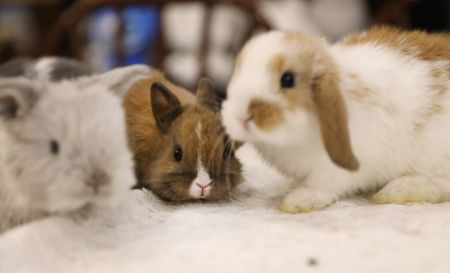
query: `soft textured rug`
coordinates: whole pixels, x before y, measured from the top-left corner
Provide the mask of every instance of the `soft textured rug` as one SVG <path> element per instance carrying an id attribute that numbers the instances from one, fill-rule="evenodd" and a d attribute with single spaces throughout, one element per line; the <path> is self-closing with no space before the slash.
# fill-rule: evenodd
<path id="1" fill-rule="evenodd" d="M 341 201 L 323 211 L 294 215 L 285 214 L 275 209 L 276 203 L 291 185 L 282 177 L 265 165 L 249 147 L 244 147 L 238 152 L 245 165 L 246 181 L 240 188 L 241 195 L 233 202 L 224 204 L 202 204 L 179 206 L 168 206 L 161 203 L 149 194 L 141 191 L 130 192 L 128 198 L 120 207 L 113 209 L 97 209 L 88 216 L 66 217 L 54 217 L 35 222 L 12 230 L 0 237 L 0 273 L 21 272 L 128 272 L 180 272 L 255 272 L 259 273 L 270 272 L 314 272 L 415 273 L 450 272 L 450 203 L 434 205 L 426 204 L 404 205 L 373 205 L 363 199 L 357 199 Z"/>

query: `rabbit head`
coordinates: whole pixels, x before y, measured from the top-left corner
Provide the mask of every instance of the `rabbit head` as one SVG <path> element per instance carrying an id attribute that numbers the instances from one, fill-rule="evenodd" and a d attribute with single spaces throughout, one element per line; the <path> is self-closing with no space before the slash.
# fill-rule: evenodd
<path id="1" fill-rule="evenodd" d="M 19 78 L 0 79 L 0 129 L 5 137 L 0 151 L 2 160 L 0 167 L 8 177 L 1 183 L 7 183 L 10 195 L 32 209 L 49 213 L 65 212 L 77 209 L 89 203 L 116 203 L 125 192 L 135 184 L 132 160 L 127 144 L 122 98 L 131 84 L 149 74 L 149 68 L 142 66 L 133 66 L 113 70 L 104 74 L 72 80 L 65 80 L 57 82 Z"/>
<path id="2" fill-rule="evenodd" d="M 340 92 L 339 71 L 329 56 L 326 42 L 297 33 L 290 33 L 273 31 L 258 36 L 249 41 L 244 47 L 237 58 L 234 71 L 227 90 L 227 100 L 223 103 L 222 114 L 223 122 L 227 132 L 232 138 L 264 146 L 279 147 L 297 147 L 306 149 L 316 144 L 321 146 L 326 151 L 333 162 L 341 167 L 352 170 L 357 169 L 359 164 L 352 151 L 347 122 L 347 114 L 346 107 Z"/>

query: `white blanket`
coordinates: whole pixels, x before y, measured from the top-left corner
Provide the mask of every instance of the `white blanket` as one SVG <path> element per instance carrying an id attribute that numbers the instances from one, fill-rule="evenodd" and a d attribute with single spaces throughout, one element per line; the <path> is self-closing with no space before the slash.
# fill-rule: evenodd
<path id="1" fill-rule="evenodd" d="M 97 209 L 87 217 L 52 217 L 11 230 L 0 237 L 0 273 L 29 272 L 81 272 L 85 273 L 180 272 L 219 272 L 296 273 L 300 272 L 415 273 L 450 272 L 450 203 L 437 204 L 393 205 L 373 205 L 362 199 L 340 201 L 326 210 L 304 214 L 292 215 L 281 213 L 275 209 L 276 204 L 291 185 L 282 177 L 262 163 L 251 149 L 244 147 L 239 153 L 245 164 L 246 182 L 240 186 L 240 197 L 231 203 L 221 204 L 202 204 L 179 206 L 168 206 L 161 203 L 149 194 L 139 191 L 131 192 L 128 199 L 119 207 L 114 209 Z"/>

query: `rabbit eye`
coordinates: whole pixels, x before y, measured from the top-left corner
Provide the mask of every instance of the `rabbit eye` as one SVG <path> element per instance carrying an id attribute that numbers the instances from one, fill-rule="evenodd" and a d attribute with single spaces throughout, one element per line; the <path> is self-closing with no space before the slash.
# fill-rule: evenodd
<path id="1" fill-rule="evenodd" d="M 294 87 L 295 83 L 295 77 L 293 73 L 291 72 L 284 72 L 281 77 L 280 80 L 280 84 L 282 88 L 290 88 Z"/>
<path id="2" fill-rule="evenodd" d="M 183 152 L 181 148 L 179 147 L 175 147 L 175 149 L 173 155 L 175 160 L 179 162 L 180 161 L 181 161 L 183 156 Z"/>
<path id="3" fill-rule="evenodd" d="M 52 154 L 56 155 L 58 154 L 60 149 L 59 144 L 57 141 L 53 140 L 51 140 L 50 143 L 50 150 Z"/>

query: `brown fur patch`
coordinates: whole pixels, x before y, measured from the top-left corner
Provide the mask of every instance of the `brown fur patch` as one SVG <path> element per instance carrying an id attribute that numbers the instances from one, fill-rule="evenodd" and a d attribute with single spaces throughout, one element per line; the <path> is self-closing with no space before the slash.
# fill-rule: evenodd
<path id="1" fill-rule="evenodd" d="M 400 50 L 403 54 L 419 58 L 423 60 L 431 61 L 438 60 L 450 60 L 450 36 L 448 33 L 436 34 L 431 34 L 421 31 L 404 31 L 391 27 L 383 26 L 381 27 L 375 27 L 366 32 L 353 34 L 348 37 L 342 42 L 347 45 L 355 45 L 369 43 L 381 44 L 396 49 Z M 448 67 L 450 74 L 450 63 Z"/>
<path id="2" fill-rule="evenodd" d="M 198 104 L 211 110 L 215 112 L 219 112 L 220 110 L 220 102 L 214 90 L 214 86 L 212 82 L 208 79 L 207 78 L 203 78 L 199 80 L 198 86 L 196 94 L 196 100 Z"/>
<path id="3" fill-rule="evenodd" d="M 276 104 L 258 99 L 255 99 L 250 102 L 249 109 L 252 119 L 254 122 L 261 130 L 268 131 L 278 126 L 283 122 L 284 118 L 282 109 Z"/>
<path id="4" fill-rule="evenodd" d="M 294 89 L 288 90 L 283 93 L 283 95 L 287 100 L 289 104 L 289 105 L 288 109 L 292 111 L 295 110 L 301 109 L 307 111 L 314 111 L 314 104 L 312 100 L 311 93 L 306 89 L 300 87 Z"/>

